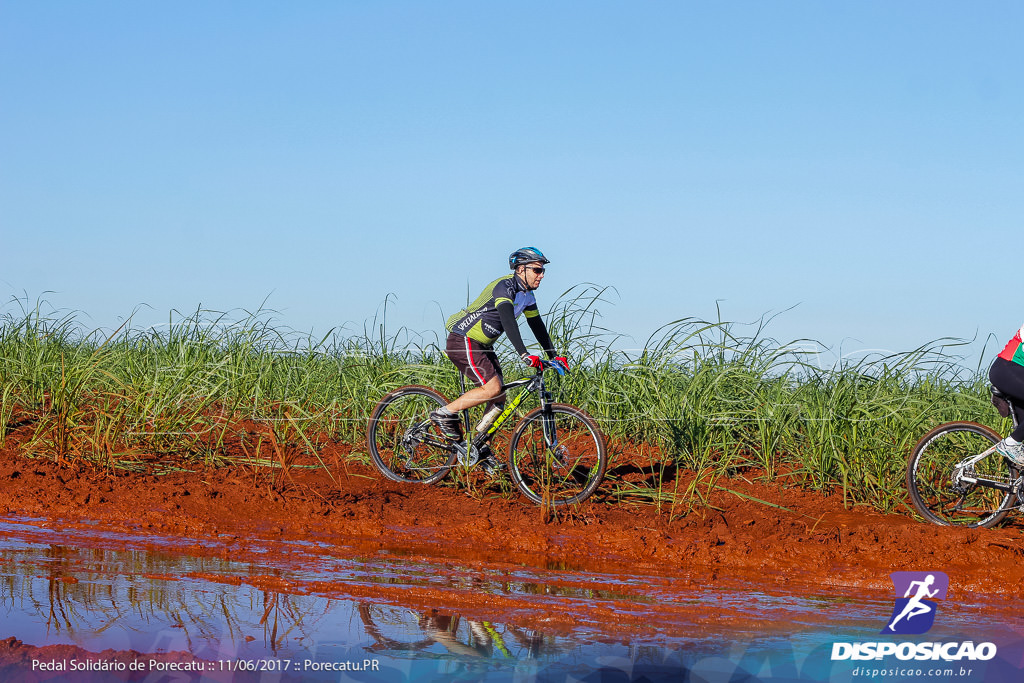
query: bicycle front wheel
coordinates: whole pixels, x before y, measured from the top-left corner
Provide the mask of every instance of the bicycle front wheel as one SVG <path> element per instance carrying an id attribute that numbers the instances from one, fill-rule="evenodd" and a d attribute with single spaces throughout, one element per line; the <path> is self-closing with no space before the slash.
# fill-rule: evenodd
<path id="1" fill-rule="evenodd" d="M 1016 502 L 1016 495 L 1003 489 L 995 488 L 992 484 L 1010 486 L 1019 475 L 1006 459 L 994 451 L 972 465 L 957 471 L 958 464 L 993 447 L 1001 438 L 994 430 L 979 424 L 968 422 L 954 422 L 941 425 L 930 431 L 915 445 L 908 459 L 907 484 L 913 506 L 927 520 L 940 525 L 990 528 L 998 524 L 1005 518 Z"/>
<path id="2" fill-rule="evenodd" d="M 546 408 L 538 408 L 528 413 L 515 428 L 509 445 L 510 473 L 515 484 L 526 497 L 538 504 L 557 506 L 579 503 L 591 495 L 601 483 L 607 463 L 607 455 L 604 439 L 592 418 L 580 409 L 564 404 L 551 404 Z"/>
<path id="3" fill-rule="evenodd" d="M 389 393 L 376 405 L 369 422 L 367 436 L 368 446 L 373 462 L 386 477 L 395 481 L 430 484 L 437 482 L 447 475 L 457 458 L 457 452 L 448 441 L 438 434 L 437 429 L 430 421 L 428 413 L 449 403 L 442 395 L 430 388 L 410 385 Z"/>

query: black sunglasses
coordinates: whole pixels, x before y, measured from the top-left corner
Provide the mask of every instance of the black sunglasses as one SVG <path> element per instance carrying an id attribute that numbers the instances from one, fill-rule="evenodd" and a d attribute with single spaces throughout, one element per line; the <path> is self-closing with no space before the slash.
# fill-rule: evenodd
<path id="1" fill-rule="evenodd" d="M 531 271 L 536 274 L 541 274 L 545 273 L 546 269 L 543 267 L 533 267 L 527 266 L 526 269 Z"/>

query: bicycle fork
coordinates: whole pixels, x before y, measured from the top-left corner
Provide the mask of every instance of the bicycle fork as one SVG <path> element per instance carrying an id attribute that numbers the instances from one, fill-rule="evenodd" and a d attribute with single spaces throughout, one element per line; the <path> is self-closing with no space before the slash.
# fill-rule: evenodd
<path id="1" fill-rule="evenodd" d="M 554 415 L 549 406 L 545 405 L 542 410 L 542 424 L 545 444 L 549 450 L 554 451 L 558 445 L 558 438 Z"/>
<path id="2" fill-rule="evenodd" d="M 545 389 L 542 384 L 538 389 L 538 397 L 541 409 L 541 414 L 542 430 L 546 446 L 552 453 L 558 444 L 558 440 L 554 414 L 551 408 L 551 404 L 553 397 L 551 393 Z"/>
<path id="3" fill-rule="evenodd" d="M 571 457 L 565 447 L 560 445 L 554 411 L 551 408 L 552 394 L 544 390 L 541 395 L 541 418 L 544 441 L 552 463 L 556 468 L 563 469 L 570 465 Z"/>

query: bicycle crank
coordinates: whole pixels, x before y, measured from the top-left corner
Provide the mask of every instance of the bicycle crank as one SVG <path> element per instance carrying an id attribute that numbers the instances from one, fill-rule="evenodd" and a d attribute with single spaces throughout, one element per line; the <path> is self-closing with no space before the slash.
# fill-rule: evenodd
<path id="1" fill-rule="evenodd" d="M 453 444 L 458 454 L 457 459 L 459 464 L 465 467 L 469 467 L 476 464 L 480 458 L 480 453 L 477 447 L 471 444 L 468 445 L 464 442 Z"/>

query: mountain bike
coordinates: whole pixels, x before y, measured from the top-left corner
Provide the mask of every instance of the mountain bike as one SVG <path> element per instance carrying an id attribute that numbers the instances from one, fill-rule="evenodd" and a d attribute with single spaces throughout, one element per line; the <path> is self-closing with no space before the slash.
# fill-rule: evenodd
<path id="1" fill-rule="evenodd" d="M 523 388 L 489 424 L 472 431 L 468 411 L 463 411 L 462 418 L 466 440 L 456 443 L 442 435 L 428 418 L 429 412 L 449 403 L 448 399 L 432 388 L 415 385 L 401 387 L 383 397 L 372 412 L 367 431 L 368 446 L 374 463 L 384 476 L 394 481 L 433 484 L 442 480 L 456 463 L 472 468 L 489 452 L 492 439 L 527 396 L 536 395 L 541 405 L 524 415 L 512 431 L 508 448 L 509 470 L 512 480 L 521 493 L 534 502 L 542 505 L 561 506 L 579 503 L 594 493 L 602 481 L 607 463 L 605 440 L 593 419 L 578 407 L 556 402 L 545 386 L 544 371 L 555 370 L 560 376 L 566 372 L 560 363 L 541 360 L 542 365 L 532 376 L 504 384 L 503 391 Z"/>
<path id="2" fill-rule="evenodd" d="M 990 528 L 1000 523 L 1013 509 L 1024 509 L 1022 471 L 997 452 L 995 447 L 1002 437 L 993 429 L 977 423 L 957 421 L 940 425 L 923 436 L 908 456 L 907 485 L 913 505 L 926 520 L 941 525 Z M 992 401 L 1003 417 L 1011 416 L 1015 429 L 1017 422 L 1011 399 L 992 386 Z"/>

